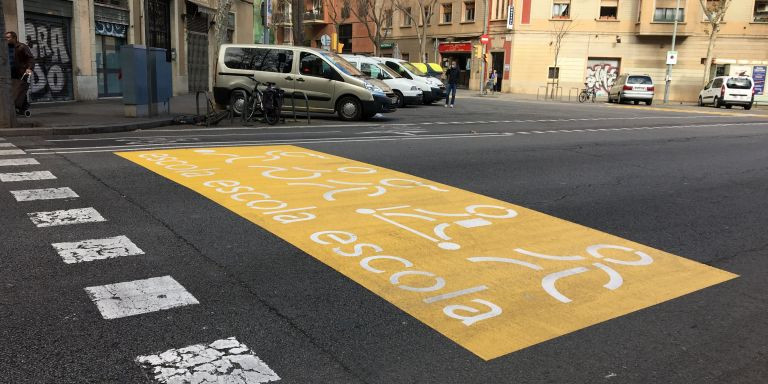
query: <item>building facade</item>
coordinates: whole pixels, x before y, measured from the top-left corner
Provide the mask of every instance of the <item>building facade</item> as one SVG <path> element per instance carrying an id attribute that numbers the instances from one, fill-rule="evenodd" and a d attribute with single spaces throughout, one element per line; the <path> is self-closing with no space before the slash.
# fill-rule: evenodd
<path id="1" fill-rule="evenodd" d="M 120 47 L 127 44 L 145 45 L 166 49 L 167 59 L 171 64 L 174 95 L 210 89 L 213 79 L 216 47 L 213 35 L 213 17 L 220 0 L 3 0 L 6 28 L 18 31 L 19 39 L 30 46 L 36 61 L 31 88 L 32 102 L 83 100 L 122 96 L 121 77 Z M 254 42 L 254 6 L 251 1 L 234 0 L 228 20 L 228 40 L 247 43 Z M 144 12 L 148 8 L 148 23 L 144 22 Z"/>
<path id="2" fill-rule="evenodd" d="M 478 89 L 481 80 L 494 68 L 501 75 L 498 87 L 505 92 L 535 94 L 553 80 L 549 77 L 557 55 L 558 85 L 565 96 L 579 88 L 590 87 L 602 95 L 620 73 L 641 73 L 651 75 L 656 84 L 657 98 L 664 94 L 667 54 L 671 49 L 676 0 L 437 0 L 427 28 L 428 38 L 427 61 L 439 62 L 457 61 L 462 72 L 462 83 L 472 89 Z M 768 0 L 733 0 L 718 35 L 714 50 L 712 70 L 709 76 L 763 73 L 768 62 Z M 672 69 L 670 95 L 671 100 L 694 101 L 706 79 L 704 73 L 710 27 L 698 0 L 682 0 L 676 42 L 677 62 Z M 392 41 L 403 58 L 419 61 L 419 47 L 415 32 L 416 22 L 397 11 L 393 28 Z M 487 71 L 481 74 L 482 53 L 477 50 L 485 26 L 489 39 L 485 56 Z M 757 94 L 756 99 L 767 100 L 764 94 Z M 562 37 L 558 50 L 557 35 Z"/>

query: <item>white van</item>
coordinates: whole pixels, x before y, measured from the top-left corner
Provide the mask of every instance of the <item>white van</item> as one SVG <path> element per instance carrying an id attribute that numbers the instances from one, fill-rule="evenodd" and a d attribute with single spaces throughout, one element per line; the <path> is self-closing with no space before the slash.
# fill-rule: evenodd
<path id="1" fill-rule="evenodd" d="M 398 107 L 404 107 L 407 105 L 423 104 L 423 92 L 416 82 L 405 78 L 388 67 L 367 56 L 343 54 L 342 57 L 355 66 L 364 74 L 372 78 L 381 80 L 393 89 L 397 99 L 396 103 Z"/>
<path id="2" fill-rule="evenodd" d="M 372 117 L 378 113 L 383 113 L 395 111 L 395 95 L 389 87 L 381 81 L 367 78 L 354 66 L 335 53 L 306 47 L 279 45 L 245 44 L 226 44 L 221 46 L 216 68 L 216 76 L 213 91 L 216 103 L 222 105 L 231 105 L 236 114 L 243 109 L 242 91 L 251 92 L 255 84 L 248 76 L 252 76 L 261 83 L 271 82 L 285 91 L 286 96 L 305 94 L 308 99 L 308 108 L 310 112 L 337 113 L 342 120 L 358 120 Z M 303 96 L 296 96 L 296 109 L 301 112 L 306 109 Z M 286 100 L 283 108 L 290 108 L 291 102 Z"/>
<path id="3" fill-rule="evenodd" d="M 444 99 L 446 87 L 440 80 L 429 76 L 419 70 L 410 63 L 401 59 L 375 57 L 376 60 L 390 68 L 402 76 L 408 79 L 417 81 L 421 86 L 423 93 L 424 104 L 429 104 Z"/>
<path id="4" fill-rule="evenodd" d="M 720 76 L 713 79 L 709 82 L 699 94 L 698 103 L 699 106 L 710 104 L 717 108 L 724 106 L 729 110 L 734 105 L 740 105 L 746 110 L 750 110 L 754 102 L 754 82 L 751 77 L 745 76 L 732 77 L 730 76 Z"/>

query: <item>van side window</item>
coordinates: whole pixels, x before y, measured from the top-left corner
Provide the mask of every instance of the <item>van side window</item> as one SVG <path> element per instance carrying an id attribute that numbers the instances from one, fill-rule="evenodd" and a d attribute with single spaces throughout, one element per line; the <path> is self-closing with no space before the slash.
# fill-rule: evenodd
<path id="1" fill-rule="evenodd" d="M 711 89 L 713 84 L 714 80 L 711 81 L 706 85 L 704 89 Z"/>
<path id="2" fill-rule="evenodd" d="M 226 49 L 224 61 L 227 68 L 234 69 L 250 70 L 285 73 L 290 73 L 292 68 L 293 54 L 291 50 L 257 48 L 250 48 L 230 47 Z"/>
<path id="3" fill-rule="evenodd" d="M 400 66 L 397 63 L 390 61 L 385 62 L 386 66 L 393 70 L 402 76 L 408 79 L 412 79 L 412 77 Z"/>
<path id="4" fill-rule="evenodd" d="M 712 85 L 713 88 L 719 88 L 721 87 L 723 83 L 723 79 L 721 78 L 717 78 L 719 79 L 715 79 Z"/>
<path id="5" fill-rule="evenodd" d="M 300 56 L 300 64 L 299 71 L 301 75 L 311 76 L 318 77 L 324 77 L 324 73 L 331 70 L 330 65 L 322 59 L 314 54 L 302 52 Z"/>
<path id="6" fill-rule="evenodd" d="M 367 63 L 361 63 L 361 67 L 360 68 L 361 72 L 370 77 L 378 79 L 381 73 L 381 69 L 374 65 Z"/>

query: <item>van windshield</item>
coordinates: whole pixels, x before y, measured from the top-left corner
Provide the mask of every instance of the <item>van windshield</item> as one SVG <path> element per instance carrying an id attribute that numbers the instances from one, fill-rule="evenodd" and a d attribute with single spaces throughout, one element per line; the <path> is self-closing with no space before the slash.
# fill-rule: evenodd
<path id="1" fill-rule="evenodd" d="M 399 64 L 401 65 L 409 71 L 418 76 L 426 76 L 426 74 L 414 66 L 410 63 L 406 62 L 400 62 Z"/>
<path id="2" fill-rule="evenodd" d="M 402 76 L 398 73 L 385 65 L 377 64 L 378 69 L 379 68 L 393 78 L 402 78 Z"/>
<path id="3" fill-rule="evenodd" d="M 726 84 L 727 88 L 734 89 L 751 89 L 752 85 L 751 79 L 747 78 L 731 78 L 727 80 Z"/>
<path id="4" fill-rule="evenodd" d="M 353 76 L 364 76 L 356 67 L 347 61 L 343 58 L 334 53 L 322 51 L 324 52 L 317 52 L 332 63 L 340 70 L 348 75 Z"/>

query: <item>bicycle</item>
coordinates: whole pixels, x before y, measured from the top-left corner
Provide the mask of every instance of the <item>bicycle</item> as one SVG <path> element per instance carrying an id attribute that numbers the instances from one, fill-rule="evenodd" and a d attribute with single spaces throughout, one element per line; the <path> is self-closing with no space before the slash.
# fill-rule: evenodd
<path id="1" fill-rule="evenodd" d="M 582 103 L 586 102 L 586 101 L 591 99 L 591 102 L 595 103 L 596 101 L 596 92 L 594 88 L 584 88 L 586 89 L 582 89 L 578 97 L 579 102 Z"/>
<path id="2" fill-rule="evenodd" d="M 251 121 L 256 115 L 262 115 L 266 123 L 270 125 L 274 125 L 279 121 L 284 92 L 282 89 L 275 87 L 276 83 L 270 82 L 262 83 L 253 76 L 247 76 L 255 83 L 251 92 L 240 91 L 233 93 L 230 104 L 234 112 L 240 114 L 243 122 Z M 265 86 L 264 92 L 259 89 L 260 84 Z"/>

